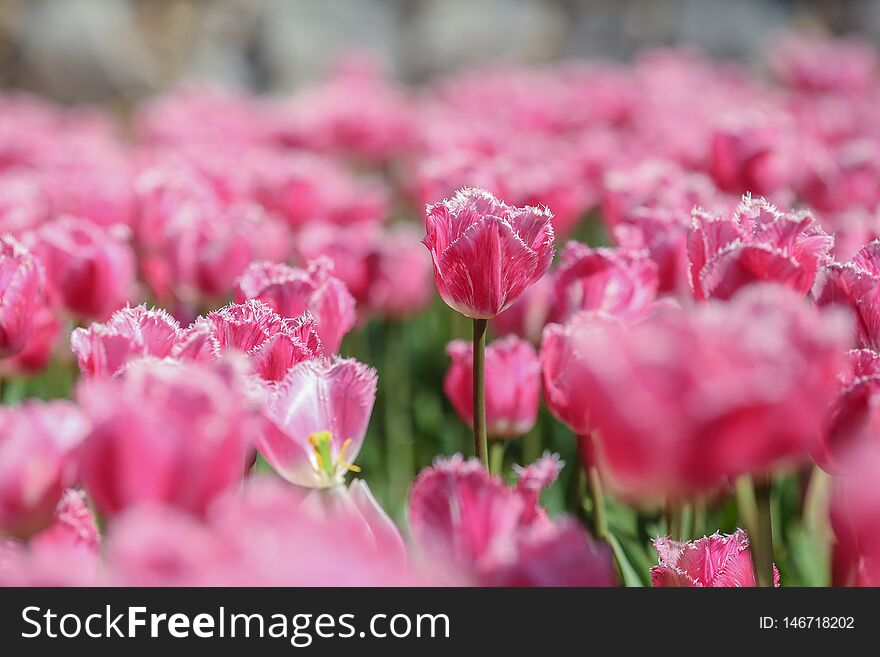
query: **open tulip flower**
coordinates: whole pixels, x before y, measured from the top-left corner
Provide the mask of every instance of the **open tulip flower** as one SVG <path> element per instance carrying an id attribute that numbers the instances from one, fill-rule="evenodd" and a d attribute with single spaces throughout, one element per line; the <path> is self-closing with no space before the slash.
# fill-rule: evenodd
<path id="1" fill-rule="evenodd" d="M 256 447 L 280 475 L 292 483 L 309 488 L 326 488 L 341 485 L 347 472 L 360 470 L 354 463 L 366 433 L 376 393 L 377 377 L 375 370 L 355 360 L 335 357 L 330 361 L 310 360 L 294 365 L 280 382 L 266 405 L 266 414 L 270 421 L 261 435 Z"/>
<path id="2" fill-rule="evenodd" d="M 744 286 L 760 282 L 777 282 L 803 295 L 810 293 L 820 268 L 828 261 L 834 238 L 825 233 L 809 213 L 792 214 L 782 211 L 762 198 L 744 197 L 741 203 L 729 218 L 717 216 L 695 209 L 688 239 L 689 274 L 695 297 L 699 300 L 711 298 L 728 299 Z"/>

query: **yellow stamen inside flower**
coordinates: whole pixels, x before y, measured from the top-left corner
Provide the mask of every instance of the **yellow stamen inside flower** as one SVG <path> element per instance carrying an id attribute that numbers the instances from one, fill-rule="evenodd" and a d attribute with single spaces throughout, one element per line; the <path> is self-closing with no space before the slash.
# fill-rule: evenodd
<path id="1" fill-rule="evenodd" d="M 331 449 L 332 435 L 328 430 L 309 434 L 307 440 L 314 450 L 316 467 L 319 472 L 332 479 L 336 477 L 336 471 L 340 467 L 353 472 L 360 472 L 360 468 L 344 460 L 344 456 L 352 440 L 350 439 L 345 440 L 335 460 L 333 459 Z"/>

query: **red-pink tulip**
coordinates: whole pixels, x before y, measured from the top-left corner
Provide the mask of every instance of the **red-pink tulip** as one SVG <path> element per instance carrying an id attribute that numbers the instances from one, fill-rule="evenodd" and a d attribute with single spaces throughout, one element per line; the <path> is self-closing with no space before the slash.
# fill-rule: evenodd
<path id="1" fill-rule="evenodd" d="M 534 426 L 538 413 L 540 385 L 540 366 L 537 355 L 531 344 L 514 336 L 509 336 L 490 343 L 485 352 L 486 380 L 486 411 L 487 435 L 494 438 L 511 438 L 525 434 Z M 443 387 L 445 393 L 459 417 L 470 425 L 473 421 L 473 345 L 469 342 L 458 340 L 448 344 L 446 351 L 452 362 L 444 378 Z"/>
<path id="2" fill-rule="evenodd" d="M 425 244 L 432 256 L 436 286 L 440 295 L 449 306 L 469 317 L 487 319 L 494 317 L 514 303 L 527 287 L 539 279 L 549 268 L 553 255 L 554 234 L 551 223 L 552 215 L 548 210 L 530 207 L 518 208 L 506 205 L 486 191 L 474 189 L 462 189 L 453 198 L 427 207 Z"/>
<path id="3" fill-rule="evenodd" d="M 848 323 L 840 313 L 822 313 L 802 301 L 797 294 L 776 286 L 757 286 L 726 303 L 717 302 L 689 311 L 669 311 L 628 329 L 615 326 L 575 335 L 568 350 L 577 365 L 568 365 L 567 391 L 574 391 L 578 403 L 568 400 L 562 407 L 579 411 L 571 427 L 579 434 L 586 428 L 596 428 L 600 453 L 609 473 L 622 492 L 635 496 L 687 494 L 708 489 L 740 474 L 763 472 L 782 463 L 801 460 L 817 446 L 825 413 L 838 388 L 837 373 L 842 370 Z M 548 384 L 548 398 L 561 393 Z"/>
<path id="4" fill-rule="evenodd" d="M 24 349 L 32 333 L 43 285 L 43 269 L 38 260 L 23 246 L 9 235 L 3 235 L 0 239 L 0 358 L 11 357 Z"/>
<path id="5" fill-rule="evenodd" d="M 216 360 L 229 350 L 245 354 L 254 372 L 267 381 L 275 382 L 281 380 L 294 364 L 323 355 L 323 347 L 317 333 L 314 320 L 309 313 L 293 319 L 283 318 L 262 301 L 249 300 L 241 304 L 231 304 L 198 319 L 182 333 L 180 340 L 171 353 L 176 357 L 194 360 Z"/>
<path id="6" fill-rule="evenodd" d="M 23 374 L 27 375 L 43 370 L 50 360 L 57 345 L 61 331 L 61 322 L 56 313 L 42 300 L 37 305 L 34 317 L 31 335 L 24 347 L 16 356 L 0 361 L 0 373 L 13 377 Z"/>
<path id="7" fill-rule="evenodd" d="M 880 452 L 874 444 L 854 454 L 844 475 L 835 477 L 830 516 L 836 540 L 832 557 L 832 581 L 835 586 L 880 586 Z"/>
<path id="8" fill-rule="evenodd" d="M 72 483 L 76 472 L 70 455 L 85 436 L 88 426 L 83 416 L 72 403 L 64 401 L 30 403 L 14 408 L 0 408 L 0 535 L 28 536 L 43 529 L 49 523 L 64 489 Z"/>
<path id="9" fill-rule="evenodd" d="M 213 498 L 236 485 L 243 475 L 246 452 L 258 427 L 250 402 L 243 392 L 237 371 L 230 362 L 215 364 L 185 363 L 168 360 L 144 359 L 130 363 L 117 377 L 89 379 L 77 388 L 77 398 L 92 422 L 90 434 L 80 448 L 79 459 L 81 479 L 101 514 L 113 516 L 132 506 L 153 503 L 169 504 L 196 514 L 203 513 Z"/>
<path id="10" fill-rule="evenodd" d="M 582 371 L 584 363 L 578 356 L 581 346 L 589 341 L 591 332 L 602 330 L 608 323 L 618 327 L 620 319 L 589 312 L 582 312 L 573 316 L 564 324 L 548 324 L 544 329 L 540 352 L 540 360 L 545 401 L 552 414 L 566 425 L 578 436 L 588 436 L 593 429 L 589 418 L 590 400 L 581 380 L 585 375 Z"/>
<path id="11" fill-rule="evenodd" d="M 644 315 L 655 301 L 658 289 L 657 265 L 643 254 L 616 249 L 604 248 L 594 249 L 584 244 L 570 241 L 563 250 L 558 268 L 554 274 L 555 294 L 554 319 L 562 321 L 579 311 L 592 311 L 626 319 L 632 319 Z"/>
<path id="12" fill-rule="evenodd" d="M 326 353 L 336 353 L 344 336 L 355 324 L 355 300 L 341 281 L 332 275 L 332 263 L 323 258 L 311 263 L 307 269 L 295 269 L 284 264 L 267 262 L 253 263 L 236 282 L 236 302 L 243 303 L 249 299 L 257 299 L 267 304 L 283 318 L 297 318 L 308 310 L 315 319 L 317 332 Z"/>
<path id="13" fill-rule="evenodd" d="M 127 231 L 123 228 L 103 229 L 85 220 L 71 217 L 61 217 L 41 227 L 32 237 L 34 251 L 40 258 L 46 270 L 47 288 L 51 299 L 77 315 L 103 320 L 114 310 L 125 304 L 130 295 L 135 276 L 133 252 L 126 241 Z"/>
<path id="14" fill-rule="evenodd" d="M 375 370 L 355 360 L 335 358 L 329 361 L 314 360 L 302 362 L 291 368 L 268 401 L 266 412 L 271 422 L 262 435 L 256 447 L 282 477 L 295 484 L 311 488 L 322 488 L 335 486 L 342 482 L 347 471 L 360 471 L 353 465 L 364 439 L 376 394 L 377 376 Z"/>
<path id="15" fill-rule="evenodd" d="M 822 437 L 822 441 L 813 454 L 814 459 L 824 469 L 832 473 L 846 470 L 856 456 L 868 446 L 872 444 L 880 446 L 877 430 L 880 426 L 880 353 L 868 350 L 854 350 L 849 353 L 850 366 L 842 378 L 842 387 L 829 411 Z"/>
<path id="16" fill-rule="evenodd" d="M 564 518 L 551 521 L 537 503 L 536 487 L 550 485 L 558 471 L 558 464 L 551 456 L 543 457 L 553 461 L 552 476 L 532 476 L 529 469 L 520 473 L 520 485 L 511 489 L 499 478 L 490 476 L 478 461 L 457 455 L 447 459 L 439 459 L 417 477 L 410 492 L 408 515 L 415 542 L 432 566 L 452 577 L 461 577 L 478 584 L 497 586 L 613 586 L 616 579 L 610 553 L 606 547 L 595 544 L 589 535 L 573 520 Z M 544 463 L 538 466 L 544 472 Z"/>
<path id="17" fill-rule="evenodd" d="M 858 347 L 875 351 L 880 350 L 880 241 L 875 241 L 864 246 L 849 263 L 832 263 L 822 273 L 816 287 L 815 295 L 816 301 L 820 306 L 831 305 L 841 306 L 851 311 L 855 319 L 855 342 Z"/>
<path id="18" fill-rule="evenodd" d="M 71 333 L 71 347 L 78 360 L 80 370 L 84 375 L 93 376 L 113 375 L 130 360 L 146 356 L 161 358 L 169 356 L 180 338 L 181 332 L 178 322 L 162 309 L 148 309 L 144 304 L 133 308 L 127 307 L 114 312 L 106 323 L 94 323 L 88 329 L 78 328 Z"/>
<path id="19" fill-rule="evenodd" d="M 738 529 L 730 535 L 713 534 L 688 543 L 675 541 L 668 538 L 659 538 L 654 541 L 654 546 L 659 555 L 660 563 L 651 569 L 651 576 L 654 587 L 757 587 L 753 563 L 749 547 L 749 538 L 745 531 Z"/>
<path id="20" fill-rule="evenodd" d="M 781 211 L 763 199 L 744 197 L 742 202 L 729 219 L 715 216 L 696 210 L 693 216 L 693 223 L 688 239 L 689 274 L 695 296 L 699 300 L 710 298 L 728 299 L 742 287 L 759 282 L 776 282 L 805 295 L 811 290 L 820 267 L 827 261 L 834 239 L 819 228 L 812 216 L 806 213 L 792 214 Z"/>

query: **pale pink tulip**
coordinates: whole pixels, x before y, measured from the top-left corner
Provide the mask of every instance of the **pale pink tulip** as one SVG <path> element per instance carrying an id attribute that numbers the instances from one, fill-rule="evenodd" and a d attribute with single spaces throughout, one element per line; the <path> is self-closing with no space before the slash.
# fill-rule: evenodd
<path id="1" fill-rule="evenodd" d="M 353 464 L 363 443 L 376 394 L 377 378 L 375 370 L 355 360 L 335 357 L 328 362 L 317 360 L 301 362 L 291 368 L 268 401 L 266 413 L 271 422 L 256 445 L 264 457 L 282 477 L 295 484 L 311 488 L 323 488 L 335 486 L 342 482 L 347 471 L 360 471 Z"/>
<path id="2" fill-rule="evenodd" d="M 757 586 L 752 558 L 749 548 L 749 538 L 745 531 L 737 529 L 735 533 L 728 535 L 715 534 L 687 543 L 675 541 L 668 538 L 659 538 L 653 541 L 661 562 L 651 569 L 651 576 L 654 587 L 753 587 Z"/>

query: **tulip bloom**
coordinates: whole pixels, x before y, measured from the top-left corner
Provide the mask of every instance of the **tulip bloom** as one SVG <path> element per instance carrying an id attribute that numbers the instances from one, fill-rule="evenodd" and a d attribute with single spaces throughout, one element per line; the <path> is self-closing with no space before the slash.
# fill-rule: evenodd
<path id="1" fill-rule="evenodd" d="M 519 299 L 506 310 L 497 316 L 492 322 L 493 331 L 500 335 L 516 335 L 536 345 L 540 343 L 543 330 L 551 314 L 554 301 L 554 283 L 553 278 L 550 274 L 546 274 L 527 289 Z"/>
<path id="2" fill-rule="evenodd" d="M 812 216 L 806 213 L 794 214 L 783 212 L 761 198 L 744 197 L 742 202 L 730 218 L 723 218 L 695 210 L 688 242 L 689 274 L 695 296 L 699 301 L 711 298 L 728 299 L 744 286 L 760 282 L 776 282 L 804 295 L 811 290 L 820 267 L 826 263 L 834 239 L 819 228 Z"/>
<path id="3" fill-rule="evenodd" d="M 832 578 L 834 586 L 880 586 L 880 492 L 880 453 L 874 445 L 865 448 L 854 454 L 846 474 L 834 478 L 830 518 L 836 541 L 834 545 L 832 559 Z"/>
<path id="4" fill-rule="evenodd" d="M 654 587 L 753 587 L 757 586 L 753 563 L 749 547 L 749 538 L 745 531 L 738 529 L 731 535 L 714 534 L 688 543 L 679 542 L 666 538 L 659 538 L 653 541 L 661 562 L 651 569 L 651 576 Z"/>
<path id="5" fill-rule="evenodd" d="M 355 324 L 355 300 L 341 281 L 332 275 L 332 262 L 322 258 L 311 263 L 306 270 L 293 268 L 284 264 L 264 262 L 251 264 L 236 283 L 236 302 L 243 303 L 249 299 L 256 299 L 265 303 L 283 318 L 295 318 L 307 311 L 315 318 L 317 331 L 326 353 L 336 353 L 344 336 Z"/>
<path id="6" fill-rule="evenodd" d="M 208 361 L 219 359 L 225 352 L 234 351 L 245 354 L 254 372 L 266 381 L 275 382 L 281 380 L 294 364 L 323 355 L 323 347 L 317 333 L 314 320 L 309 313 L 293 319 L 283 318 L 262 301 L 250 300 L 242 304 L 231 304 L 198 319 L 182 334 L 171 355 L 179 358 Z"/>
<path id="7" fill-rule="evenodd" d="M 71 455 L 85 436 L 88 428 L 84 417 L 72 403 L 64 400 L 42 403 L 31 402 L 16 408 L 0 408 L 0 535 L 26 537 L 43 529 L 49 523 L 64 489 L 74 482 L 75 470 Z"/>
<path id="8" fill-rule="evenodd" d="M 44 275 L 39 261 L 23 246 L 10 235 L 3 235 L 0 239 L 0 358 L 12 356 L 23 350 L 32 333 L 40 295 L 42 294 Z"/>
<path id="9" fill-rule="evenodd" d="M 367 305 L 371 311 L 394 318 L 402 318 L 419 312 L 430 304 L 432 297 L 430 257 L 424 252 L 417 229 L 405 224 L 399 224 L 376 235 L 372 251 L 368 257 L 370 280 Z"/>
<path id="10" fill-rule="evenodd" d="M 127 307 L 114 312 L 108 321 L 102 324 L 94 323 L 88 329 L 78 328 L 71 333 L 71 347 L 77 358 L 81 373 L 90 376 L 108 376 L 114 374 L 129 361 L 144 356 L 163 358 L 169 355 L 180 339 L 181 331 L 178 322 L 162 309 L 148 309 L 144 304 L 133 308 Z"/>
<path id="11" fill-rule="evenodd" d="M 506 205 L 486 191 L 474 189 L 461 189 L 453 198 L 427 207 L 425 244 L 433 259 L 436 286 L 440 295 L 449 306 L 466 316 L 477 319 L 491 319 L 507 308 L 533 283 L 548 270 L 553 256 L 554 233 L 551 223 L 552 215 L 548 210 L 530 207 L 518 208 Z"/>
<path id="12" fill-rule="evenodd" d="M 46 270 L 47 288 L 51 299 L 77 315 L 102 320 L 127 301 L 134 283 L 135 271 L 134 255 L 126 241 L 127 233 L 121 226 L 110 230 L 101 228 L 85 220 L 71 217 L 62 217 L 42 226 L 32 237 L 34 251 L 40 258 Z"/>
<path id="13" fill-rule="evenodd" d="M 563 368 L 564 376 L 545 371 L 545 379 L 561 378 L 565 387 L 547 383 L 548 399 L 560 398 L 560 406 L 573 414 L 572 428 L 580 433 L 586 428 L 596 428 L 602 460 L 622 492 L 634 496 L 689 494 L 710 489 L 727 479 L 747 473 L 760 474 L 781 463 L 799 460 L 816 448 L 826 409 L 837 391 L 848 325 L 840 313 L 822 313 L 804 303 L 797 295 L 776 286 L 760 286 L 726 303 L 715 303 L 690 311 L 669 311 L 625 330 L 613 324 L 601 330 L 572 330 L 567 353 L 574 361 Z M 566 363 L 553 339 L 547 348 L 546 362 Z"/>
<path id="14" fill-rule="evenodd" d="M 869 350 L 854 350 L 849 353 L 850 367 L 842 379 L 842 387 L 827 416 L 821 442 L 813 454 L 814 459 L 824 469 L 832 473 L 846 472 L 858 454 L 871 445 L 880 445 L 877 438 L 880 427 L 880 354 Z"/>
<path id="15" fill-rule="evenodd" d="M 112 517 L 132 506 L 154 503 L 167 504 L 195 514 L 203 513 L 213 498 L 236 485 L 243 475 L 246 452 L 255 435 L 258 422 L 231 363 L 205 364 L 149 359 L 143 359 L 129 364 L 119 376 L 112 378 L 95 378 L 82 382 L 77 389 L 77 398 L 92 423 L 91 431 L 79 451 L 78 457 L 82 482 L 101 513 Z"/>
<path id="16" fill-rule="evenodd" d="M 375 370 L 353 359 L 336 358 L 330 361 L 306 361 L 294 365 L 280 382 L 267 403 L 266 413 L 270 421 L 257 444 L 258 449 L 281 476 L 292 483 L 309 488 L 327 488 L 341 484 L 347 471 L 360 471 L 354 462 L 364 439 L 376 394 L 377 376 Z"/>
<path id="17" fill-rule="evenodd" d="M 613 586 L 616 579 L 610 553 L 606 547 L 595 544 L 590 536 L 574 520 L 567 518 L 551 520 L 537 502 L 539 492 L 554 482 L 561 465 L 557 458 L 547 455 L 530 467 L 518 469 L 519 482 L 515 488 L 507 487 L 500 478 L 491 476 L 476 459 L 466 460 L 457 455 L 447 459 L 438 459 L 433 466 L 422 471 L 411 488 L 408 509 L 409 522 L 416 544 L 428 559 L 429 563 L 453 578 L 461 578 L 479 585 L 500 586 Z"/>
<path id="18" fill-rule="evenodd" d="M 530 344 L 514 336 L 509 336 L 491 343 L 486 350 L 486 369 L 487 373 L 486 402 L 487 435 L 491 438 L 511 438 L 525 434 L 534 426 L 537 417 L 540 386 L 540 367 L 536 352 Z M 443 389 L 459 417 L 469 425 L 473 425 L 473 346 L 465 341 L 457 340 L 448 344 L 446 350 L 452 362 L 443 382 Z"/>
<path id="19" fill-rule="evenodd" d="M 555 316 L 560 322 L 579 311 L 588 310 L 626 319 L 639 317 L 645 313 L 655 301 L 658 288 L 657 264 L 640 253 L 608 248 L 594 248 L 572 241 L 567 244 L 562 254 L 559 266 L 554 275 L 555 293 Z"/>
<path id="20" fill-rule="evenodd" d="M 853 314 L 855 321 L 855 343 L 859 348 L 880 351 L 880 241 L 874 241 L 859 250 L 850 263 L 831 263 L 820 277 L 815 294 L 817 305 L 835 305 L 845 307 Z"/>

